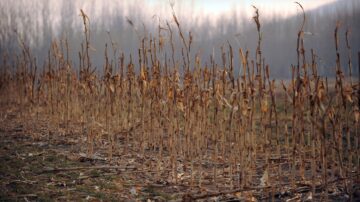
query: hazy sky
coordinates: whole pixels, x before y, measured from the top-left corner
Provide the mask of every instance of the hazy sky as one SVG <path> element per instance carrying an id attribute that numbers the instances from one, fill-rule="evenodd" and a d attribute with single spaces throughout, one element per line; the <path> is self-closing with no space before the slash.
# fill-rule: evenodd
<path id="1" fill-rule="evenodd" d="M 265 16 L 276 14 L 285 17 L 296 14 L 297 10 L 293 0 L 220 0 L 187 0 L 179 1 L 170 1 L 175 3 L 175 8 L 182 9 L 183 14 L 189 14 L 184 7 L 188 7 L 189 10 L 193 9 L 195 16 L 206 15 L 211 16 L 216 18 L 231 12 L 233 9 L 245 11 L 247 15 L 253 15 L 253 10 L 251 5 L 258 7 Z M 166 0 L 149 0 L 147 6 L 151 9 L 147 12 L 154 12 L 159 11 L 159 7 L 161 12 L 166 13 L 168 10 L 169 1 Z M 330 3 L 336 0 L 298 0 L 307 9 L 314 9 L 325 4 Z"/>
<path id="2" fill-rule="evenodd" d="M 198 23 L 202 23 L 204 19 L 209 18 L 212 22 L 216 22 L 221 18 L 230 18 L 234 17 L 232 11 L 236 10 L 237 17 L 244 16 L 251 18 L 253 15 L 253 11 L 252 4 L 259 8 L 264 19 L 275 16 L 278 17 L 289 17 L 298 13 L 299 9 L 294 2 L 294 0 L 140 0 L 142 1 L 134 0 L 103 1 L 101 0 L 77 0 L 76 3 L 77 7 L 90 10 L 91 5 L 96 5 L 96 11 L 93 13 L 95 16 L 104 14 L 103 11 L 110 15 L 115 12 L 123 12 L 123 15 L 127 16 L 131 16 L 131 12 L 127 8 L 132 8 L 143 13 L 144 17 L 156 15 L 163 19 L 167 19 L 171 18 L 171 13 L 170 4 L 174 4 L 174 9 L 178 16 L 184 21 L 192 21 L 197 20 Z M 335 1 L 336 0 L 299 0 L 306 10 L 311 10 Z"/>
<path id="3" fill-rule="evenodd" d="M 22 31 L 22 26 L 24 19 L 20 18 L 11 20 L 10 15 L 15 12 L 30 16 L 30 19 L 26 19 L 27 23 L 34 24 L 34 30 L 41 29 L 43 22 L 42 10 L 48 10 L 48 15 L 45 19 L 50 22 L 54 33 L 57 33 L 61 22 L 64 18 L 64 14 L 62 8 L 69 6 L 69 10 L 76 11 L 71 13 L 65 14 L 66 18 L 71 19 L 74 27 L 82 27 L 82 22 L 78 15 L 81 8 L 89 15 L 92 22 L 101 22 L 107 29 L 111 29 L 111 22 L 114 16 L 119 16 L 128 17 L 132 20 L 134 16 L 141 16 L 140 20 L 146 24 L 152 24 L 152 21 L 160 19 L 165 20 L 173 19 L 170 4 L 174 4 L 174 9 L 182 24 L 188 25 L 190 28 L 206 22 L 210 22 L 214 25 L 220 21 L 236 18 L 240 24 L 242 20 L 249 21 L 255 13 L 252 4 L 259 8 L 262 22 L 273 19 L 271 17 L 284 18 L 289 17 L 297 14 L 301 12 L 298 6 L 293 2 L 296 0 L 196 0 L 114 0 L 110 1 L 98 0 L 33 0 L 13 0 L 11 1 L 5 0 L 0 2 L 1 9 L 5 11 L 8 16 L 7 20 L 3 20 L 0 23 L 2 27 L 13 27 L 15 23 L 18 30 Z M 337 0 L 298 0 L 304 7 L 306 12 L 332 2 Z"/>

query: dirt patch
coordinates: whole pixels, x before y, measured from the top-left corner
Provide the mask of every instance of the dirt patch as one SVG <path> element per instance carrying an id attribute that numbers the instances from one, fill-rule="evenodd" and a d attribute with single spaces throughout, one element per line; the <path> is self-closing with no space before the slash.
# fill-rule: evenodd
<path id="1" fill-rule="evenodd" d="M 190 176 L 187 175 L 190 166 L 184 162 L 177 162 L 183 165 L 183 175 L 179 176 L 178 182 L 174 182 L 171 178 L 171 171 L 167 168 L 160 167 L 165 163 L 158 161 L 157 156 L 150 151 L 143 157 L 130 148 L 135 145 L 125 146 L 124 141 L 120 139 L 117 151 L 113 156 L 111 162 L 108 158 L 106 144 L 104 148 L 98 147 L 94 155 L 86 155 L 86 148 L 78 131 L 79 126 L 75 126 L 68 133 L 63 131 L 61 126 L 52 125 L 44 119 L 28 119 L 23 117 L 18 113 L 9 113 L 0 123 L 0 201 L 51 201 L 55 200 L 66 201 L 195 201 L 257 201 L 274 199 L 276 201 L 284 201 L 288 199 L 299 200 L 320 200 L 323 196 L 321 190 L 316 196 L 312 196 L 308 186 L 299 184 L 297 189 L 291 189 L 289 185 L 285 185 L 281 188 L 276 188 L 282 192 L 273 192 L 271 187 L 265 188 L 252 187 L 241 189 L 232 189 L 225 179 L 219 178 L 217 184 L 205 177 L 202 181 L 202 186 L 190 185 Z M 359 200 L 359 182 L 352 187 L 353 193 L 351 197 L 336 183 L 342 184 L 340 180 L 329 185 L 329 200 L 338 201 L 351 200 Z M 205 164 L 193 166 L 202 166 L 204 171 L 211 175 L 213 165 Z M 225 164 L 217 169 L 225 173 L 227 168 Z M 259 178 L 254 179 L 254 183 L 260 181 L 261 173 L 259 173 Z"/>
<path id="2" fill-rule="evenodd" d="M 119 166 L 111 164 L 100 158 L 88 158 L 69 142 L 62 142 L 60 138 L 56 141 L 43 137 L 35 139 L 30 134 L 26 134 L 24 126 L 13 122 L 6 127 L 3 124 L 0 130 L 0 176 L 1 180 L 0 189 L 0 200 L 5 201 L 38 201 L 61 200 L 78 201 L 82 200 L 97 201 L 141 200 L 154 199 L 162 201 L 166 201 L 182 197 L 163 192 L 167 189 L 161 186 L 151 185 L 140 181 L 141 177 L 138 173 L 127 171 Z M 169 190 L 174 193 L 178 190 Z"/>

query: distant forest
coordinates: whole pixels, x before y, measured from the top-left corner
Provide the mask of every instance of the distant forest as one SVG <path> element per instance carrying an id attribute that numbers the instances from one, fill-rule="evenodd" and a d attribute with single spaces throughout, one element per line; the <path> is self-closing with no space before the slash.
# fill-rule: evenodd
<path id="1" fill-rule="evenodd" d="M 79 14 L 73 1 L 66 1 L 60 9 L 61 17 L 55 22 L 49 19 L 52 4 L 44 0 L 41 9 L 31 9 L 25 12 L 21 6 L 6 6 L 7 2 L 1 0 L 0 5 L 0 49 L 0 55 L 11 54 L 20 50 L 18 41 L 20 36 L 29 46 L 37 59 L 38 66 L 42 67 L 47 57 L 52 40 L 67 39 L 70 46 L 70 54 L 72 62 L 76 65 L 78 64 L 78 55 L 83 39 L 83 28 Z M 310 52 L 312 48 L 318 57 L 319 73 L 324 76 L 332 76 L 335 72 L 335 52 L 334 31 L 337 21 L 341 21 L 340 34 L 340 48 L 341 60 L 344 71 L 347 72 L 347 64 L 348 52 L 345 41 L 345 32 L 349 29 L 351 30 L 350 43 L 352 54 L 353 71 L 355 75 L 359 74 L 357 53 L 360 49 L 360 28 L 359 24 L 360 14 L 360 0 L 348 0 L 346 1 L 337 1 L 314 10 L 306 11 L 305 40 L 306 55 L 310 61 Z M 166 22 L 173 23 L 171 19 L 146 19 L 144 15 L 132 6 L 126 16 L 121 11 L 110 16 L 105 11 L 101 19 L 92 19 L 91 10 L 87 12 L 89 16 L 91 25 L 91 45 L 93 49 L 91 57 L 93 65 L 101 69 L 104 61 L 104 54 L 105 44 L 107 44 L 110 57 L 114 55 L 113 48 L 116 48 L 116 56 L 111 58 L 115 61 L 121 52 L 125 52 L 127 58 L 130 52 L 135 60 L 142 37 L 158 37 L 159 26 L 166 29 Z M 254 58 L 257 40 L 256 26 L 252 19 L 246 21 L 235 17 L 230 20 L 220 20 L 213 26 L 208 18 L 206 23 L 198 24 L 187 24 L 180 18 L 180 23 L 187 38 L 190 30 L 194 38 L 191 58 L 199 53 L 204 64 L 208 62 L 211 55 L 215 49 L 216 63 L 221 64 L 221 53 L 218 52 L 222 46 L 227 50 L 229 42 L 235 50 L 241 48 L 250 50 L 250 57 Z M 274 17 L 270 20 L 262 18 L 260 9 L 260 19 L 263 39 L 262 46 L 265 63 L 270 65 L 272 78 L 289 78 L 291 65 L 296 63 L 296 45 L 297 33 L 302 20 L 302 13 L 286 19 Z M 161 35 L 166 39 L 170 36 L 166 30 L 161 30 Z M 181 48 L 180 39 L 176 33 L 176 45 Z M 238 57 L 235 57 L 235 65 L 239 65 Z M 177 50 L 178 58 L 181 58 L 181 51 Z M 168 42 L 164 49 L 170 49 Z M 173 12 L 169 5 L 169 13 Z M 22 23 L 20 27 L 17 23 Z M 18 1 L 19 4 L 24 1 Z"/>

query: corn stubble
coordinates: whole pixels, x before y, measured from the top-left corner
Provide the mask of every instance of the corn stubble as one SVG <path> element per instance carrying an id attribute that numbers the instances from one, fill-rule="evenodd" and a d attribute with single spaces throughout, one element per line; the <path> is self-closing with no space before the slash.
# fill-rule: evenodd
<path id="1" fill-rule="evenodd" d="M 359 113 L 359 85 L 353 80 L 350 41 L 350 31 L 346 31 L 346 43 L 348 50 L 348 75 L 344 75 L 340 60 L 338 31 L 342 28 L 338 22 L 335 29 L 336 77 L 333 83 L 318 75 L 316 53 L 311 49 L 311 60 L 305 57 L 304 36 L 305 15 L 298 33 L 297 48 L 297 64 L 291 67 L 292 80 L 278 82 L 270 78 L 270 66 L 266 64 L 261 51 L 262 36 L 259 11 L 256 6 L 254 19 L 258 35 L 258 42 L 253 61 L 249 50 L 235 49 L 229 43 L 221 48 L 222 64 L 215 63 L 215 53 L 210 56 L 210 64 L 204 66 L 198 54 L 192 57 L 191 48 L 193 38 L 191 32 L 184 34 L 179 21 L 173 11 L 173 25 L 168 21 L 165 26 L 159 24 L 157 36 L 147 35 L 140 39 L 137 62 L 129 55 L 129 63 L 125 65 L 125 53 L 118 53 L 109 33 L 113 55 L 109 58 L 107 44 L 104 53 L 105 63 L 100 74 L 92 67 L 90 55 L 91 50 L 90 19 L 81 9 L 81 16 L 84 23 L 84 39 L 79 54 L 79 67 L 74 67 L 69 59 L 69 47 L 67 40 L 53 41 L 47 60 L 41 71 L 37 72 L 36 62 L 25 42 L 21 43 L 23 51 L 17 56 L 13 67 L 7 62 L 9 58 L 4 56 L 1 74 L 1 103 L 18 105 L 23 116 L 47 117 L 49 122 L 64 127 L 68 135 L 77 127 L 81 132 L 78 138 L 83 141 L 83 149 L 90 157 L 96 152 L 106 150 L 109 161 L 124 157 L 130 152 L 136 152 L 145 162 L 139 170 L 156 170 L 158 174 L 154 178 L 202 189 L 210 184 L 216 185 L 220 191 L 225 188 L 240 189 L 258 186 L 267 197 L 274 198 L 287 190 L 294 191 L 301 186 L 308 187 L 313 196 L 317 195 L 326 200 L 335 183 L 351 195 L 354 183 L 359 179 Z M 175 48 L 175 36 L 180 36 L 181 46 Z M 233 65 L 236 54 L 240 61 L 240 66 Z M 164 46 L 169 46 L 171 53 L 165 52 Z M 181 59 L 175 57 L 177 51 L 181 53 Z M 129 19 L 130 26 L 135 26 Z"/>

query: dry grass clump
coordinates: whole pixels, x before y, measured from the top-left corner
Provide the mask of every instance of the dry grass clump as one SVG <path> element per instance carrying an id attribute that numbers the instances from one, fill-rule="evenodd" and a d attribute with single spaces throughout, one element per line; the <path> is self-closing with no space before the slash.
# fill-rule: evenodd
<path id="1" fill-rule="evenodd" d="M 342 28 L 338 23 L 334 32 L 336 48 L 336 78 L 332 85 L 317 73 L 317 59 L 314 49 L 310 61 L 305 57 L 304 36 L 305 12 L 303 22 L 298 32 L 297 49 L 297 64 L 291 67 L 292 77 L 289 82 L 278 82 L 270 78 L 271 67 L 265 63 L 261 49 L 262 36 L 259 11 L 256 6 L 254 19 L 258 34 L 258 43 L 254 55 L 255 59 L 251 59 L 251 52 L 243 49 L 235 50 L 230 43 L 221 48 L 222 64 L 215 63 L 215 55 L 211 55 L 209 65 L 203 66 L 199 56 L 191 57 L 192 33 L 184 34 L 174 11 L 173 18 L 176 28 L 169 22 L 164 26 L 159 26 L 158 37 L 147 35 L 140 39 L 140 46 L 138 50 L 138 62 L 129 55 L 129 63 L 125 64 L 125 53 L 116 54 L 117 50 L 111 40 L 114 55 L 109 58 L 106 44 L 102 74 L 98 74 L 92 66 L 90 56 L 91 42 L 88 16 L 81 9 L 81 14 L 84 24 L 84 38 L 79 55 L 79 67 L 74 67 L 69 60 L 69 48 L 66 40 L 53 41 L 44 68 L 37 68 L 35 60 L 27 46 L 22 42 L 23 52 L 17 56 L 16 63 L 11 67 L 5 56 L 0 78 L 1 102 L 19 106 L 24 116 L 48 117 L 48 121 L 65 128 L 67 134 L 71 134 L 73 127 L 81 127 L 82 135 L 78 138 L 84 142 L 84 148 L 90 156 L 105 148 L 110 161 L 131 151 L 137 152 L 142 159 L 152 159 L 143 165 L 144 172 L 149 169 L 158 171 L 157 177 L 167 175 L 169 181 L 200 188 L 210 183 L 235 189 L 259 187 L 272 198 L 284 189 L 295 190 L 300 185 L 309 187 L 313 194 L 323 193 L 321 197 L 326 200 L 329 188 L 336 182 L 346 189 L 346 193 L 351 193 L 355 181 L 359 179 L 359 109 L 360 105 L 359 86 L 352 79 L 351 51 L 348 31 L 345 38 L 349 54 L 348 61 L 349 75 L 344 75 L 340 60 L 338 29 Z M 174 39 L 178 34 L 183 46 L 180 50 L 175 50 Z M 237 67 L 233 61 L 237 55 L 242 65 Z M 181 51 L 183 57 L 175 58 L 175 51 Z M 171 54 L 164 51 L 164 46 L 170 46 Z M 166 56 L 164 61 L 161 56 Z"/>

